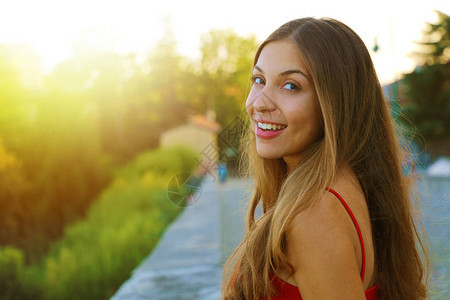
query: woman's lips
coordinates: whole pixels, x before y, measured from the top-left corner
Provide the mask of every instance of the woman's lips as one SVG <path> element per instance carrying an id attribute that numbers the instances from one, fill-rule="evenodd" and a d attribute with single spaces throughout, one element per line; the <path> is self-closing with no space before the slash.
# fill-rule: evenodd
<path id="1" fill-rule="evenodd" d="M 266 140 L 275 138 L 276 137 L 282 133 L 287 127 L 283 129 L 277 130 L 264 130 L 258 127 L 256 123 L 255 128 L 256 126 L 255 132 L 257 136 L 258 137 L 262 139 L 266 139 Z"/>

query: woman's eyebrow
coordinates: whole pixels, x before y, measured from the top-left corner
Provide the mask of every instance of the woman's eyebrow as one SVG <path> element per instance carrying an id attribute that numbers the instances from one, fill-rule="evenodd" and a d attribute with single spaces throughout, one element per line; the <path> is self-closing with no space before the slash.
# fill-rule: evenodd
<path id="1" fill-rule="evenodd" d="M 282 76 L 289 75 L 289 74 L 293 74 L 297 73 L 302 75 L 309 80 L 309 78 L 306 74 L 306 73 L 301 70 L 297 69 L 291 69 L 293 70 L 288 70 L 283 72 L 278 75 Z M 259 66 L 255 65 L 254 68 L 262 73 L 264 73 L 264 72 Z"/>

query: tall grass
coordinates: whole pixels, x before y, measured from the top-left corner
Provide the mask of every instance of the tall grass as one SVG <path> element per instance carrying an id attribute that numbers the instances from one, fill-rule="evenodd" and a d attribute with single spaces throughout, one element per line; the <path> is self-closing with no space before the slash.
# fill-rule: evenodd
<path id="1" fill-rule="evenodd" d="M 169 223 L 177 216 L 181 209 L 170 201 L 167 195 L 167 184 L 174 175 L 181 172 L 192 172 L 195 166 L 195 153 L 188 149 L 178 147 L 176 148 L 160 149 L 142 154 L 129 164 L 116 171 L 114 181 L 101 194 L 91 207 L 89 212 L 84 220 L 68 226 L 62 239 L 53 245 L 47 256 L 38 264 L 30 266 L 23 266 L 23 255 L 20 250 L 13 248 L 0 248 L 0 296 L 10 299 L 106 299 L 113 295 L 119 286 L 130 276 L 131 272 L 153 248 Z"/>

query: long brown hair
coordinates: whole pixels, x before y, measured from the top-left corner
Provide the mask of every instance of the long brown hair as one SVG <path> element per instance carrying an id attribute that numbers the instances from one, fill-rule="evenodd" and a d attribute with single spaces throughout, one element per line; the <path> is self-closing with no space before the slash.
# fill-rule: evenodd
<path id="1" fill-rule="evenodd" d="M 252 193 L 246 218 L 246 233 L 244 239 L 225 264 L 222 285 L 222 299 L 254 299 L 276 295 L 268 272 L 279 275 L 279 269 L 289 268 L 292 276 L 294 270 L 286 258 L 286 232 L 291 221 L 297 213 L 312 205 L 322 197 L 324 189 L 332 183 L 340 166 L 347 163 L 356 174 L 364 193 L 370 215 L 374 241 L 377 281 L 381 288 L 381 299 L 422 299 L 426 297 L 427 251 L 417 231 L 413 211 L 410 190 L 411 181 L 403 174 L 402 167 L 403 154 L 388 103 L 385 99 L 370 56 L 363 42 L 355 32 L 343 23 L 329 18 L 302 18 L 284 24 L 267 38 L 258 49 L 255 56 L 255 65 L 264 46 L 273 41 L 288 40 L 295 42 L 311 74 L 320 106 L 324 132 L 322 138 L 308 149 L 292 172 L 288 173 L 283 159 L 266 159 L 258 155 L 254 136 L 247 125 L 242 144 L 244 166 L 252 180 Z M 255 220 L 255 210 L 261 202 L 264 214 Z M 423 263 L 417 245 L 421 247 L 425 258 Z"/>

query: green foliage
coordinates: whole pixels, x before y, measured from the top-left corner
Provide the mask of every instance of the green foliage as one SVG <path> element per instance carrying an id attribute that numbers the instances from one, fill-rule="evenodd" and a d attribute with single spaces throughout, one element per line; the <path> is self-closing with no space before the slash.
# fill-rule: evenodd
<path id="1" fill-rule="evenodd" d="M 201 71 L 198 76 L 199 82 L 194 99 L 198 111 L 204 112 L 208 109 L 213 109 L 215 113 L 217 121 L 222 125 L 222 130 L 226 130 L 231 127 L 236 126 L 236 119 L 246 115 L 245 106 L 246 98 L 251 87 L 250 81 L 252 70 L 254 54 L 257 48 L 258 44 L 256 37 L 252 36 L 243 37 L 239 36 L 231 30 L 212 30 L 203 36 L 201 42 L 201 51 L 202 55 L 201 64 Z M 218 143 L 221 152 L 229 155 L 228 168 L 232 170 L 237 168 L 238 162 L 233 158 L 239 156 L 232 149 L 238 150 L 239 139 L 225 142 L 219 138 Z"/>
<path id="2" fill-rule="evenodd" d="M 10 167 L 0 175 L 0 207 L 4 208 L 0 214 L 0 243 L 16 245 L 26 251 L 26 261 L 37 261 L 41 255 L 45 253 L 51 240 L 60 236 L 63 232 L 65 225 L 83 216 L 93 199 L 106 184 L 110 176 L 110 158 L 103 153 L 98 137 L 98 130 L 95 112 L 86 112 L 86 107 L 80 104 L 80 97 L 75 95 L 64 95 L 64 100 L 57 100 L 51 93 L 34 97 L 32 105 L 24 104 L 31 99 L 18 99 L 17 114 L 0 115 L 0 123 L 6 123 L 9 127 L 0 127 L 0 134 L 4 139 L 4 145 L 21 163 Z M 17 122 L 16 115 L 28 115 L 28 111 L 34 112 L 28 120 Z"/>
<path id="3" fill-rule="evenodd" d="M 253 62 L 253 57 L 257 47 L 257 42 L 256 37 L 252 36 L 246 37 L 240 37 L 230 30 L 213 30 L 203 36 L 201 48 L 202 56 L 201 64 L 203 72 L 202 84 L 208 87 L 201 96 L 205 99 L 205 107 L 213 108 L 216 113 L 218 122 L 224 127 L 228 126 L 241 112 L 245 106 L 245 99 L 250 87 L 250 80 Z"/>
<path id="4" fill-rule="evenodd" d="M 0 291 L 4 292 L 7 295 L 12 295 L 15 289 L 20 288 L 19 281 L 20 283 L 20 273 L 22 272 L 24 261 L 23 253 L 19 250 L 11 247 L 0 248 Z"/>
<path id="5" fill-rule="evenodd" d="M 415 53 L 417 57 L 421 59 L 423 63 L 430 65 L 441 64 L 445 64 L 450 62 L 450 16 L 440 11 L 436 11 L 438 18 L 437 24 L 427 23 L 427 28 L 424 33 L 423 41 L 418 43 L 423 46 L 423 51 Z"/>
<path id="6" fill-rule="evenodd" d="M 407 96 L 410 102 L 406 107 L 406 111 L 412 118 L 414 123 L 421 135 L 430 140 L 439 140 L 450 136 L 450 63 L 443 65 L 434 65 L 426 66 L 411 73 L 406 75 L 404 80 L 408 88 L 407 92 Z"/>
<path id="7" fill-rule="evenodd" d="M 2 247 L 0 250 L 0 299 L 35 299 L 40 296 L 41 292 L 40 288 L 41 280 L 35 276 L 36 274 L 35 269 L 31 268 L 27 269 L 24 265 L 24 255 L 21 250 L 13 247 Z"/>
<path id="8" fill-rule="evenodd" d="M 25 200 L 30 196 L 30 183 L 25 176 L 23 171 L 22 162 L 17 158 L 16 154 L 6 149 L 0 136 L 0 199 L 4 200 L 0 202 L 0 245 L 10 244 L 8 245 L 22 246 L 21 240 L 30 233 L 30 229 L 23 225 L 29 215 L 30 209 Z"/>
<path id="9" fill-rule="evenodd" d="M 0 285 L 0 298 L 39 299 L 108 299 L 129 276 L 131 272 L 156 244 L 167 226 L 181 210 L 167 198 L 167 184 L 174 175 L 181 172 L 192 172 L 195 167 L 195 151 L 182 147 L 174 147 L 145 152 L 134 160 L 117 171 L 114 179 L 107 189 L 102 192 L 92 206 L 86 218 L 67 227 L 63 238 L 53 245 L 47 256 L 41 263 L 24 267 L 24 257 L 21 250 L 10 248 L 0 249 Z"/>
<path id="10" fill-rule="evenodd" d="M 44 299 L 100 299 L 110 297 L 115 290 L 129 277 L 131 272 L 155 245 L 167 225 L 174 216 L 178 210 L 167 198 L 165 191 L 151 191 L 142 185 L 132 185 L 111 189 L 99 199 L 99 204 L 95 205 L 86 221 L 69 227 L 63 240 L 55 246 L 56 250 L 46 259 L 45 270 L 45 290 Z"/>
<path id="11" fill-rule="evenodd" d="M 422 53 L 417 54 L 425 64 L 417 68 L 411 73 L 405 75 L 403 81 L 406 87 L 406 96 L 408 100 L 405 104 L 405 110 L 411 118 L 418 131 L 428 142 L 435 141 L 445 141 L 450 135 L 450 17 L 438 11 L 439 21 L 437 24 L 428 24 L 429 29 L 426 33 L 424 40 L 421 44 L 427 46 Z"/>
<path id="12" fill-rule="evenodd" d="M 214 109 L 218 120 L 224 126 L 228 125 L 244 107 L 256 42 L 255 37 L 241 37 L 230 31 L 210 31 L 202 40 L 202 60 L 193 61 L 181 56 L 176 50 L 176 43 L 169 31 L 157 46 L 150 51 L 144 63 L 140 62 L 135 54 L 121 56 L 102 46 L 88 44 L 99 39 L 90 37 L 79 39 L 74 56 L 58 65 L 49 76 L 34 78 L 27 65 L 39 66 L 33 55 L 21 58 L 13 46 L 0 46 L 0 246 L 9 245 L 22 250 L 24 267 L 17 282 L 28 294 L 15 294 L 20 298 L 27 299 L 48 289 L 47 298 L 58 297 L 64 288 L 74 289 L 71 283 L 93 282 L 103 291 L 127 277 L 131 268 L 153 244 L 153 235 L 157 236 L 177 210 L 162 191 L 166 189 L 173 172 L 185 172 L 197 165 L 190 151 L 170 149 L 147 153 L 148 149 L 157 148 L 160 134 L 165 130 L 183 123 L 194 113 L 205 113 L 207 109 Z M 97 242 L 111 251 L 90 250 L 89 245 Z M 137 237 L 151 230 L 145 243 Z M 121 258 L 126 245 L 134 249 Z M 106 279 L 94 279 L 99 274 L 109 274 Z M 83 218 L 91 225 L 81 225 L 77 222 Z M 145 220 L 155 219 L 152 229 Z M 101 193 L 113 178 L 113 182 L 105 192 Z M 63 234 L 65 239 L 52 246 Z M 85 241 L 86 245 L 77 244 L 77 240 Z M 92 262 L 104 261 L 99 267 Z M 100 230 L 102 223 L 109 228 Z M 94 295 L 105 295 L 102 291 Z"/>
<path id="13" fill-rule="evenodd" d="M 121 283 L 129 277 L 130 273 L 154 246 L 166 227 L 181 210 L 167 198 L 167 184 L 173 175 L 183 171 L 188 172 L 193 171 L 195 154 L 191 149 L 178 148 L 160 149 L 144 153 L 118 171 L 114 181 L 102 194 L 92 207 L 86 219 L 67 228 L 64 238 L 54 246 L 45 262 L 45 299 L 99 299 L 109 297 Z"/>
<path id="14" fill-rule="evenodd" d="M 147 152 L 140 155 L 132 162 L 118 170 L 117 173 L 119 177 L 135 178 L 139 178 L 145 175 L 148 171 L 159 174 L 164 175 L 170 174 L 172 176 L 177 172 L 188 172 L 194 169 L 197 163 L 196 159 L 198 155 L 191 150 L 186 149 L 182 147 L 172 147 L 168 148 L 158 149 L 151 152 Z M 149 165 L 151 169 L 149 171 Z"/>

